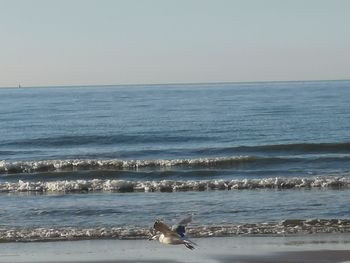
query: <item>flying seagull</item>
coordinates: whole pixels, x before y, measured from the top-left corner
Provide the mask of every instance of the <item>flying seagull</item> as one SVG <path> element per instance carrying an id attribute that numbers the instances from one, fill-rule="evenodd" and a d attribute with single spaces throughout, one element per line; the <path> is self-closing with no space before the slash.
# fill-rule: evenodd
<path id="1" fill-rule="evenodd" d="M 194 248 L 195 243 L 189 240 L 185 237 L 185 225 L 186 225 L 192 221 L 192 216 L 183 219 L 171 228 L 161 221 L 157 219 L 150 231 L 151 236 L 150 236 L 149 240 L 154 240 L 158 239 L 160 243 L 176 245 L 182 244 L 184 245 L 191 250 L 195 249 Z M 158 235 L 157 232 L 161 232 Z"/>

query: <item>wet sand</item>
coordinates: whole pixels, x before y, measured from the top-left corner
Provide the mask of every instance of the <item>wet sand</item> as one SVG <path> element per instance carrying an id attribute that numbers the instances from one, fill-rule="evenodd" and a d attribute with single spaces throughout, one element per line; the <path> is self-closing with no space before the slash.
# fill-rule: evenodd
<path id="1" fill-rule="evenodd" d="M 143 240 L 101 240 L 79 241 L 51 242 L 23 243 L 0 243 L 0 262 L 27 263 L 41 262 L 58 263 L 65 263 L 69 262 L 80 263 L 86 262 L 93 263 L 112 263 L 131 262 L 148 263 L 152 262 L 159 263 L 205 262 L 232 263 L 325 263 L 350 262 L 350 234 L 335 235 L 327 234 L 321 235 L 278 237 L 243 237 L 221 238 L 203 238 L 194 240 L 199 246 L 192 251 L 181 245 L 177 246 L 163 245 L 158 242 Z"/>
<path id="2" fill-rule="evenodd" d="M 272 253 L 268 255 L 259 255 L 231 256 L 219 258 L 217 262 L 226 263 L 236 262 L 245 263 L 282 263 L 280 262 L 289 263 L 328 263 L 345 262 L 350 261 L 350 250 L 316 250 L 314 251 L 300 251 L 286 252 Z"/>

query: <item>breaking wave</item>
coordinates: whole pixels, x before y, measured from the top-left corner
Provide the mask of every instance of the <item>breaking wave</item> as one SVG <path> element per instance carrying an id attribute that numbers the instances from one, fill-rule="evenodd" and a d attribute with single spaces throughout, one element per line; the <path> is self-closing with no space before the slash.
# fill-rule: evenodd
<path id="1" fill-rule="evenodd" d="M 0 174 L 15 174 L 22 173 L 45 172 L 61 172 L 87 170 L 135 170 L 144 168 L 148 169 L 177 168 L 175 167 L 184 168 L 230 168 L 244 164 L 257 164 L 261 165 L 268 164 L 278 164 L 292 162 L 298 162 L 307 160 L 313 162 L 318 161 L 322 162 L 339 160 L 346 161 L 350 160 L 350 156 L 340 156 L 336 157 L 332 156 L 324 157 L 308 157 L 308 159 L 304 157 L 270 157 L 248 156 L 232 156 L 228 157 L 197 158 L 183 159 L 167 159 L 145 160 L 129 160 L 111 159 L 107 160 L 93 159 L 79 159 L 57 160 L 22 161 L 0 161 Z"/>
<path id="2" fill-rule="evenodd" d="M 240 224 L 212 225 L 187 227 L 187 232 L 189 237 L 201 238 L 206 237 L 222 237 L 242 235 L 279 235 L 283 236 L 287 235 L 300 234 L 331 233 L 348 233 L 350 230 L 350 220 L 346 219 L 312 219 L 306 220 L 292 219 L 288 219 L 278 222 Z M 122 227 L 100 228 L 88 228 L 84 229 L 80 228 L 69 227 L 65 228 L 34 228 L 6 229 L 0 228 L 0 242 L 20 242 L 43 241 L 74 240 L 99 239 L 146 239 L 149 235 L 149 228 L 139 227 Z"/>
<path id="3" fill-rule="evenodd" d="M 12 162 L 4 161 L 0 161 L 0 173 L 25 173 L 40 172 L 63 171 L 94 170 L 120 170 L 127 169 L 150 168 L 175 167 L 179 166 L 186 167 L 208 167 L 213 166 L 232 165 L 257 160 L 257 157 L 249 156 L 236 156 L 232 157 L 201 158 L 195 159 L 181 159 L 165 160 L 161 159 L 157 160 L 121 160 L 117 159 L 105 160 L 83 160 L 79 159 L 69 160 L 52 160 L 30 161 L 16 161 Z"/>
<path id="4" fill-rule="evenodd" d="M 286 178 L 279 178 L 247 179 L 239 180 L 241 179 L 227 180 L 220 179 L 204 180 L 184 180 L 138 181 L 100 179 L 84 180 L 71 180 L 39 182 L 28 181 L 8 182 L 0 183 L 0 192 L 59 192 L 63 193 L 84 192 L 105 192 L 109 191 L 116 192 L 165 192 L 188 191 L 226 190 L 255 189 L 289 189 L 312 188 L 332 188 L 337 189 L 350 188 L 350 176 L 341 177 L 319 176 L 320 177 L 300 178 L 302 177 Z"/>

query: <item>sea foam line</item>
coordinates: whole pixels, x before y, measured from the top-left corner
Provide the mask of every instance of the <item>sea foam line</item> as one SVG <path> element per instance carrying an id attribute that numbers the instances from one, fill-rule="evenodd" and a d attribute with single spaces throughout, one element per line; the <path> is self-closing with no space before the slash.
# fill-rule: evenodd
<path id="1" fill-rule="evenodd" d="M 201 158 L 187 159 L 172 159 L 168 160 L 164 159 L 152 160 L 121 160 L 117 159 L 103 160 L 87 160 L 83 159 L 63 160 L 52 160 L 30 161 L 0 161 L 0 173 L 25 173 L 40 172 L 63 171 L 92 170 L 120 170 L 127 169 L 150 168 L 156 168 L 182 166 L 188 167 L 201 166 L 206 167 L 211 166 L 226 165 L 239 163 L 249 161 L 257 160 L 259 158 L 252 156 L 234 156 L 230 157 Z"/>
<path id="2" fill-rule="evenodd" d="M 135 170 L 145 168 L 158 169 L 175 167 L 186 168 L 223 168 L 234 167 L 238 165 L 250 163 L 270 163 L 293 162 L 298 162 L 305 159 L 305 157 L 295 156 L 275 156 L 271 157 L 251 156 L 245 156 L 232 156 L 205 158 L 173 159 L 138 160 L 129 160 L 111 159 L 107 160 L 95 159 L 79 159 L 57 160 L 22 161 L 10 161 L 0 160 L 0 174 L 9 174 L 43 172 L 71 172 L 83 170 L 108 170 L 112 171 L 127 170 Z M 331 157 L 314 157 L 309 160 L 311 161 L 325 161 L 330 158 L 333 159 L 350 160 L 348 156 Z"/>
<path id="3" fill-rule="evenodd" d="M 104 192 L 108 191 L 119 192 L 165 192 L 188 191 L 223 190 L 258 189 L 289 189 L 312 188 L 350 188 L 350 177 L 323 177 L 319 177 L 301 178 L 297 177 L 291 178 L 273 178 L 233 180 L 225 180 L 221 179 L 211 180 L 183 180 L 179 181 L 173 180 L 149 181 L 138 181 L 99 179 L 85 180 L 73 180 L 51 181 L 42 182 L 40 181 L 35 182 L 29 181 L 8 182 L 0 183 L 0 192 L 61 192 L 65 193 L 78 192 Z"/>
<path id="4" fill-rule="evenodd" d="M 327 233 L 348 233 L 350 230 L 350 219 L 312 219 L 306 220 L 288 219 L 278 222 L 235 224 L 217 225 L 189 226 L 187 229 L 188 236 L 197 238 L 208 237 L 218 237 L 244 235 L 279 235 L 304 234 Z M 149 228 L 139 227 L 115 227 L 93 228 L 84 228 L 67 227 L 65 228 L 26 228 L 8 229 L 0 228 L 0 242 L 19 242 L 67 240 L 103 239 L 146 239 L 149 235 Z"/>

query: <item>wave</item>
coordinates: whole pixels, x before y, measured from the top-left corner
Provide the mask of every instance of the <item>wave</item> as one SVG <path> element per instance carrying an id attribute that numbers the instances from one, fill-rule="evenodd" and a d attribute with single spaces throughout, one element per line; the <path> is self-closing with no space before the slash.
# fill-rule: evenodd
<path id="1" fill-rule="evenodd" d="M 266 151 L 281 151 L 285 152 L 290 151 L 304 153 L 344 153 L 344 152 L 349 153 L 350 151 L 350 142 L 345 142 L 341 143 L 308 143 L 286 144 L 266 145 L 251 147 L 239 147 L 242 149 L 250 149 Z"/>
<path id="2" fill-rule="evenodd" d="M 338 177 L 325 177 L 298 178 L 300 177 L 290 178 L 274 178 L 254 179 L 232 180 L 194 180 L 178 181 L 172 180 L 150 181 L 105 180 L 101 179 L 85 180 L 73 180 L 41 182 L 22 181 L 14 182 L 8 182 L 0 183 L 0 192 L 39 192 L 43 193 L 48 192 L 71 193 L 78 192 L 155 192 L 197 191 L 220 190 L 267 189 L 289 189 L 312 188 L 328 188 L 339 189 L 350 188 L 350 176 Z"/>
<path id="3" fill-rule="evenodd" d="M 200 166 L 205 167 L 213 166 L 232 165 L 256 160 L 259 158 L 252 156 L 236 156 L 232 157 L 203 158 L 193 159 L 181 159 L 165 160 L 161 159 L 157 160 L 121 160 L 117 159 L 103 160 L 86 160 L 82 159 L 64 160 L 52 160 L 30 161 L 16 161 L 12 162 L 4 161 L 0 161 L 0 173 L 23 173 L 40 172 L 63 171 L 92 170 L 120 170 L 127 169 L 150 168 L 177 167 L 175 166 L 192 167 L 196 167 Z"/>
<path id="4" fill-rule="evenodd" d="M 303 154 L 338 153 L 350 153 L 350 142 L 344 142 L 340 143 L 305 143 L 283 144 L 260 145 L 252 146 L 236 146 L 232 147 L 212 148 L 206 148 L 193 151 L 193 152 L 198 153 L 204 153 L 209 152 L 213 154 L 244 153 L 244 154 L 253 153 L 260 153 L 271 154 L 275 153 L 294 154 Z"/>
<path id="5" fill-rule="evenodd" d="M 9 141 L 4 140 L 4 141 L 0 143 L 1 146 L 34 146 L 57 147 L 71 146 L 88 145 L 96 144 L 100 145 L 123 144 L 156 143 L 167 143 L 190 142 L 205 142 L 213 138 L 212 137 L 206 136 L 191 136 L 187 135 L 179 136 L 161 134 L 156 136 L 153 134 L 139 134 L 121 134 L 99 135 L 67 135 L 50 137 L 34 138 L 30 138 L 25 140 Z M 350 142 L 326 142 L 322 143 L 301 143 L 279 144 L 256 145 L 252 146 L 238 146 L 218 148 L 194 149 L 194 152 L 212 151 L 213 152 L 229 152 L 233 153 L 246 152 L 281 152 L 314 153 L 350 153 Z"/>
<path id="6" fill-rule="evenodd" d="M 304 157 L 286 157 L 282 156 L 278 157 L 241 156 L 216 157 L 208 158 L 174 159 L 139 160 L 131 160 L 111 159 L 107 160 L 97 159 L 78 159 L 56 160 L 22 161 L 0 161 L 0 174 L 32 173 L 35 172 L 54 172 L 88 170 L 132 170 L 144 168 L 153 168 L 151 169 L 176 167 L 185 168 L 230 168 L 244 164 L 253 164 L 266 165 L 305 161 L 315 162 L 319 161 L 323 162 L 328 161 L 346 161 L 350 160 L 350 156 L 345 156 L 328 156 Z"/>
<path id="7" fill-rule="evenodd" d="M 50 137 L 34 138 L 30 138 L 25 140 L 9 141 L 4 141 L 0 143 L 1 146 L 30 146 L 59 147 L 66 147 L 86 145 L 103 145 L 120 144 L 133 145 L 143 143 L 147 144 L 154 143 L 166 143 L 189 142 L 189 141 L 204 142 L 210 139 L 210 137 L 204 136 L 187 136 L 161 135 L 147 134 L 144 133 L 140 134 L 123 134 L 101 135 L 69 135 Z"/>
<path id="8" fill-rule="evenodd" d="M 186 229 L 189 237 L 199 238 L 210 237 L 224 237 L 242 235 L 270 235 L 274 236 L 279 235 L 283 236 L 287 235 L 325 233 L 348 233 L 350 230 L 350 219 L 311 219 L 307 220 L 291 219 L 287 219 L 279 222 L 254 223 L 238 224 L 215 225 L 191 226 Z M 22 228 L 8 229 L 0 228 L 0 242 L 20 242 L 43 241 L 74 240 L 99 239 L 145 239 L 149 237 L 149 228 L 128 226 L 128 227 L 81 228 L 70 227 L 62 228 Z"/>

